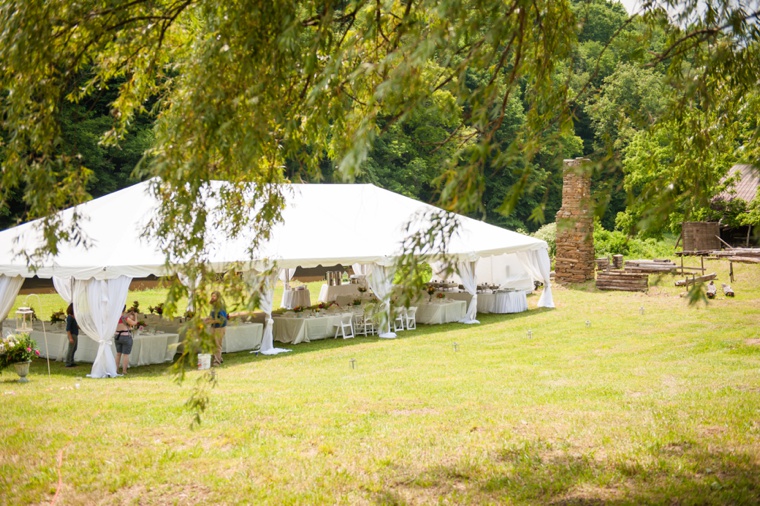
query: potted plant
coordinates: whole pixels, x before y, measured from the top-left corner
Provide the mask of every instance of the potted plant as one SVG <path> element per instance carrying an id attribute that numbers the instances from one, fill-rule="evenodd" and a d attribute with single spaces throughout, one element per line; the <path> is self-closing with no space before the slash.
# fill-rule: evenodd
<path id="1" fill-rule="evenodd" d="M 0 370 L 12 365 L 20 378 L 19 382 L 28 382 L 27 377 L 32 359 L 39 356 L 39 351 L 35 342 L 28 334 L 10 334 L 0 342 Z"/>

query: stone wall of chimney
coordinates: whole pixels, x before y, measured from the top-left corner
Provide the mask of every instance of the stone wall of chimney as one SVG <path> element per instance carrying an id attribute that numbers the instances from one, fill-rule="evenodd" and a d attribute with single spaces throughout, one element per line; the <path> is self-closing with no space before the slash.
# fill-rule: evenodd
<path id="1" fill-rule="evenodd" d="M 593 215 L 590 185 L 590 174 L 583 167 L 589 159 L 578 158 L 563 161 L 563 179 L 562 206 L 556 215 L 557 231 L 556 243 L 555 276 L 556 281 L 560 283 L 581 283 L 594 278 L 595 260 L 593 237 Z"/>

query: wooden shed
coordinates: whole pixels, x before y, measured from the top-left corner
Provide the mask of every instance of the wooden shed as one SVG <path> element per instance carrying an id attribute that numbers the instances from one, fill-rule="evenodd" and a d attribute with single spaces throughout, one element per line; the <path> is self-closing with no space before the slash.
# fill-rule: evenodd
<path id="1" fill-rule="evenodd" d="M 717 222 L 684 222 L 682 225 L 682 233 L 683 251 L 684 253 L 700 251 L 721 250 L 720 233 L 720 224 Z"/>

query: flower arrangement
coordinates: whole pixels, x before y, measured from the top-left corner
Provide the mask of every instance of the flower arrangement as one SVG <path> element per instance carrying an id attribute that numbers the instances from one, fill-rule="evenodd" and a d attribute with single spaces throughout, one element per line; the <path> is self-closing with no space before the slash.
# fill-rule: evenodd
<path id="1" fill-rule="evenodd" d="M 132 306 L 127 309 L 127 312 L 135 313 L 136 314 L 140 312 L 139 307 L 139 301 L 135 300 L 134 302 L 133 300 Z"/>
<path id="2" fill-rule="evenodd" d="M 330 306 L 329 305 L 323 302 L 321 302 L 317 305 L 317 309 L 323 310 L 321 309 L 326 309 Z"/>
<path id="3" fill-rule="evenodd" d="M 163 309 L 164 303 L 160 303 L 155 306 L 149 306 L 149 310 L 151 314 L 155 314 L 162 315 L 163 311 Z"/>
<path id="4" fill-rule="evenodd" d="M 293 308 L 293 310 L 296 314 L 297 313 L 303 312 L 304 308 L 301 306 L 297 306 Z"/>
<path id="5" fill-rule="evenodd" d="M 360 300 L 362 299 L 354 299 L 353 301 L 353 305 L 356 306 L 360 306 L 362 301 Z"/>
<path id="6" fill-rule="evenodd" d="M 363 286 L 359 286 L 358 289 L 359 292 L 361 293 L 365 293 L 367 290 L 367 288 Z"/>
<path id="7" fill-rule="evenodd" d="M 441 292 L 440 292 L 436 294 L 436 298 L 440 299 L 444 299 L 445 298 L 445 294 Z"/>
<path id="8" fill-rule="evenodd" d="M 434 286 L 430 285 L 429 284 L 426 290 L 429 295 L 431 295 L 435 292 L 436 288 Z"/>
<path id="9" fill-rule="evenodd" d="M 40 355 L 35 341 L 27 334 L 10 334 L 0 341 L 0 370 L 12 364 L 17 363 L 27 362 Z"/>
<path id="10" fill-rule="evenodd" d="M 51 314 L 50 321 L 52 323 L 65 322 L 66 320 L 66 315 L 64 310 L 57 310 L 59 311 L 55 311 Z"/>

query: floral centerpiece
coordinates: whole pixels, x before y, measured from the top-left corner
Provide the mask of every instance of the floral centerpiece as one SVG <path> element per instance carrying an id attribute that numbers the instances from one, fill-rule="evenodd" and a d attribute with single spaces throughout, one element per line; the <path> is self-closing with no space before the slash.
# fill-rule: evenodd
<path id="1" fill-rule="evenodd" d="M 303 312 L 304 308 L 301 306 L 297 306 L 293 308 L 293 310 L 296 314 L 297 313 Z"/>
<path id="2" fill-rule="evenodd" d="M 353 305 L 356 306 L 360 306 L 362 302 L 361 299 L 354 299 L 353 301 Z"/>
<path id="3" fill-rule="evenodd" d="M 426 290 L 429 295 L 431 295 L 435 292 L 436 288 L 432 285 L 428 285 Z"/>
<path id="4" fill-rule="evenodd" d="M 29 362 L 34 358 L 40 355 L 36 342 L 27 334 L 10 334 L 0 341 L 0 370 L 4 369 L 12 364 Z"/>
<path id="5" fill-rule="evenodd" d="M 440 292 L 436 294 L 436 298 L 440 299 L 444 299 L 445 298 L 445 294 L 441 292 Z"/>
<path id="6" fill-rule="evenodd" d="M 53 324 L 66 321 L 66 314 L 64 310 L 57 310 L 59 311 L 55 311 L 51 314 L 50 321 Z"/>

